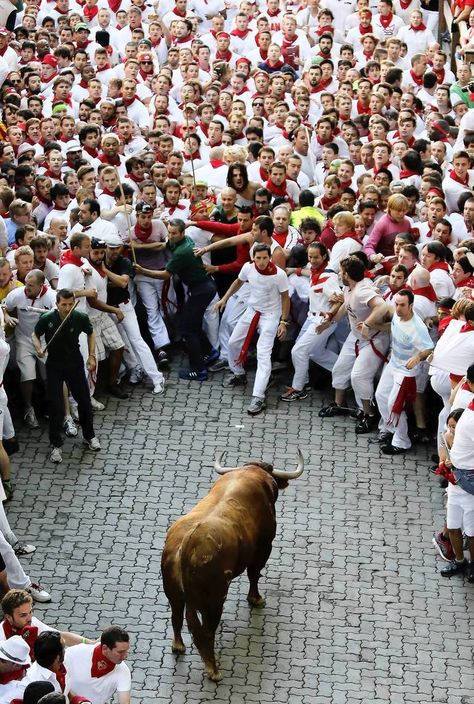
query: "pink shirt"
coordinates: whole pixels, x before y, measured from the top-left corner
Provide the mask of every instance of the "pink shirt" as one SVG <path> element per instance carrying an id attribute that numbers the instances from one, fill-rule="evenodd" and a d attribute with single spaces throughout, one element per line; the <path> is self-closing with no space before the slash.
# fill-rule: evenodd
<path id="1" fill-rule="evenodd" d="M 389 214 L 384 214 L 375 225 L 365 245 L 364 250 L 369 257 L 380 253 L 387 257 L 394 255 L 394 244 L 396 235 L 403 232 L 409 232 L 411 228 L 410 220 L 405 216 L 401 222 L 395 222 Z"/>

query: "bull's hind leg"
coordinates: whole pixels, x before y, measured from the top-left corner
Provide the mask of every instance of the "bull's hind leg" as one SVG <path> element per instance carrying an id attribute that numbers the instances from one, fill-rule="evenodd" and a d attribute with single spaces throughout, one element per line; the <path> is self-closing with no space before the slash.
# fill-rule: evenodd
<path id="1" fill-rule="evenodd" d="M 213 681 L 218 682 L 222 677 L 217 667 L 215 655 L 215 634 L 222 614 L 223 604 L 212 607 L 212 611 L 207 611 L 202 614 L 202 624 L 196 611 L 188 607 L 186 609 L 186 619 L 195 644 L 204 663 L 206 675 Z"/>
<path id="2" fill-rule="evenodd" d="M 174 598 L 170 601 L 172 612 L 172 618 L 171 616 L 173 631 L 172 652 L 179 654 L 184 653 L 186 648 L 182 638 L 181 632 L 182 630 L 184 615 L 184 610 L 185 604 L 184 599 Z"/>
<path id="3" fill-rule="evenodd" d="M 260 608 L 265 606 L 265 599 L 260 595 L 258 585 L 259 579 L 261 575 L 261 571 L 264 567 L 270 555 L 272 546 L 271 541 L 270 541 L 269 546 L 261 550 L 259 554 L 255 559 L 253 564 L 249 565 L 247 569 L 247 574 L 249 581 L 249 591 L 247 597 L 248 603 L 252 606 Z"/>

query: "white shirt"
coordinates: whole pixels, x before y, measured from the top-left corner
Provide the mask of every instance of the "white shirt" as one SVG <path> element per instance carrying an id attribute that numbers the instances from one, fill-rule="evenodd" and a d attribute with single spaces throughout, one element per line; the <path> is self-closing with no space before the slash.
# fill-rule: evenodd
<path id="1" fill-rule="evenodd" d="M 353 289 L 346 289 L 344 293 L 344 301 L 352 333 L 360 340 L 366 339 L 362 337 L 356 327 L 358 323 L 366 321 L 372 310 L 368 304 L 375 298 L 381 297 L 372 282 L 365 278 L 361 281 L 357 282 Z"/>
<path id="2" fill-rule="evenodd" d="M 277 273 L 273 275 L 264 275 L 259 273 L 253 263 L 247 262 L 242 268 L 238 277 L 241 282 L 248 282 L 250 286 L 250 294 L 248 303 L 249 307 L 264 314 L 268 314 L 275 317 L 281 315 L 281 293 L 288 291 L 288 278 L 284 270 L 277 267 Z"/>
<path id="3" fill-rule="evenodd" d="M 91 271 L 92 268 L 86 260 L 83 260 L 83 266 L 79 267 L 74 264 L 66 264 L 59 269 L 58 289 L 66 288 L 74 291 L 79 290 L 83 290 L 89 287 L 88 281 L 90 280 L 90 277 L 85 275 L 85 271 Z M 80 312 L 87 312 L 86 296 L 82 296 L 77 299 L 79 302 L 77 308 Z"/>
<path id="4" fill-rule="evenodd" d="M 474 358 L 474 330 L 461 333 L 460 330 L 465 323 L 460 320 L 452 320 L 439 340 L 434 350 L 432 364 L 434 371 L 438 372 L 439 370 L 457 375 L 465 375 L 467 369 Z"/>
<path id="5" fill-rule="evenodd" d="M 356 240 L 350 237 L 348 237 L 337 240 L 332 249 L 328 267 L 338 273 L 339 273 L 341 261 L 355 252 L 362 250 L 362 244 Z"/>
<path id="6" fill-rule="evenodd" d="M 6 297 L 3 302 L 9 312 L 13 312 L 16 308 L 18 323 L 15 328 L 15 336 L 31 342 L 31 336 L 40 316 L 37 312 L 24 310 L 28 305 L 46 310 L 51 310 L 55 307 L 56 299 L 56 292 L 48 287 L 44 293 L 35 299 L 27 298 L 25 291 L 25 286 L 12 290 Z"/>
<path id="7" fill-rule="evenodd" d="M 92 655 L 96 644 L 79 644 L 66 649 L 65 658 L 65 663 L 68 673 L 71 690 L 90 700 L 91 704 L 104 704 L 112 699 L 113 695 L 117 692 L 129 692 L 131 688 L 131 676 L 129 668 L 124 661 L 119 664 L 109 673 L 101 677 L 91 677 Z"/>
<path id="8" fill-rule="evenodd" d="M 474 411 L 468 406 L 464 411 L 457 423 L 453 443 L 450 454 L 453 465 L 459 469 L 465 469 L 474 471 L 474 460 L 473 443 L 472 439 L 474 434 Z"/>
<path id="9" fill-rule="evenodd" d="M 31 626 L 38 628 L 38 635 L 46 631 L 52 631 L 56 632 L 57 629 L 52 628 L 34 616 L 32 616 L 32 621 Z M 0 641 L 7 640 L 4 629 L 4 620 L 0 624 Z"/>
<path id="10" fill-rule="evenodd" d="M 308 317 L 311 319 L 323 312 L 329 312 L 331 305 L 328 300 L 332 294 L 341 292 L 337 274 L 328 267 L 322 272 L 316 285 L 310 286 L 309 305 Z"/>

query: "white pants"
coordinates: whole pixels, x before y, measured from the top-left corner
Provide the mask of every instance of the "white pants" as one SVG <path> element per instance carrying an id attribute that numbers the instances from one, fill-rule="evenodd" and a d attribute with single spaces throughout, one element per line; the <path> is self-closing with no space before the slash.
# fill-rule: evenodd
<path id="1" fill-rule="evenodd" d="M 0 388 L 0 440 L 6 439 L 6 440 L 10 439 L 14 437 L 15 433 L 10 413 L 8 407 L 8 400 L 7 395 L 3 386 L 3 384 Z"/>
<path id="2" fill-rule="evenodd" d="M 161 297 L 164 281 L 160 280 L 149 279 L 136 281 L 137 288 L 142 300 L 147 313 L 147 320 L 150 333 L 155 349 L 162 348 L 170 343 L 167 329 L 162 314 L 162 304 Z"/>
<path id="3" fill-rule="evenodd" d="M 219 312 L 214 310 L 214 307 L 219 300 L 218 294 L 216 294 L 206 309 L 203 318 L 203 329 L 211 345 L 215 349 L 219 349 Z"/>
<path id="4" fill-rule="evenodd" d="M 233 294 L 229 299 L 224 310 L 219 329 L 219 338 L 220 358 L 228 360 L 229 341 L 237 323 L 247 309 L 247 301 Z"/>
<path id="5" fill-rule="evenodd" d="M 292 350 L 292 360 L 295 372 L 292 383 L 292 387 L 300 392 L 309 380 L 308 372 L 310 359 L 325 369 L 331 371 L 338 357 L 336 353 L 327 348 L 327 342 L 329 338 L 334 332 L 336 324 L 332 324 L 319 335 L 316 331 L 316 326 L 320 324 L 323 319 L 318 315 L 307 319 L 303 326 Z"/>
<path id="6" fill-rule="evenodd" d="M 355 397 L 364 400 L 371 400 L 374 393 L 374 379 L 383 361 L 379 355 L 386 355 L 389 345 L 389 336 L 383 332 L 371 341 L 379 353 L 375 353 L 369 340 L 357 340 L 356 336 L 351 332 L 344 343 L 333 369 L 332 388 L 343 390 L 352 386 Z"/>
<path id="7" fill-rule="evenodd" d="M 266 314 L 262 314 L 259 321 L 257 329 L 259 336 L 257 344 L 257 370 L 252 395 L 260 398 L 264 398 L 271 372 L 271 355 L 276 334 L 278 329 L 279 321 L 279 316 L 273 316 Z M 251 322 L 255 313 L 254 309 L 248 308 L 239 320 L 229 341 L 228 360 L 230 371 L 237 375 L 243 375 L 244 371 L 241 365 L 237 364 L 236 360 L 239 356 Z"/>
<path id="8" fill-rule="evenodd" d="M 0 554 L 5 564 L 8 584 L 11 589 L 27 589 L 31 584 L 31 580 L 29 577 L 24 571 L 13 549 L 4 536 L 0 531 Z"/>
<path id="9" fill-rule="evenodd" d="M 437 369 L 431 377 L 431 385 L 433 389 L 441 398 L 443 402 L 443 408 L 440 412 L 438 418 L 437 443 L 438 449 L 441 445 L 441 438 L 444 431 L 447 418 L 451 410 L 451 406 L 449 401 L 452 389 L 450 380 L 449 373 Z"/>
<path id="10" fill-rule="evenodd" d="M 388 422 L 402 382 L 404 377 L 401 373 L 397 373 L 388 363 L 384 369 L 375 393 L 377 405 L 381 416 L 379 427 L 380 432 L 394 432 L 392 441 L 392 445 L 399 448 L 408 449 L 412 446 L 408 434 L 408 429 L 407 416 L 404 410 L 400 415 L 398 425 L 394 426 Z"/>
<path id="11" fill-rule="evenodd" d="M 438 31 L 439 11 L 431 11 L 423 10 L 424 22 L 427 28 L 431 30 L 435 37 L 437 37 Z"/>
<path id="12" fill-rule="evenodd" d="M 155 386 L 163 381 L 163 375 L 158 369 L 152 353 L 148 346 L 141 336 L 135 311 L 130 301 L 126 303 L 120 303 L 119 306 L 125 315 L 124 320 L 118 323 L 118 327 L 123 339 L 128 342 L 134 354 L 135 363 L 132 368 L 136 368 L 136 359 L 138 359 L 144 370 Z M 128 353 L 124 351 L 124 360 L 126 365 L 129 366 L 129 362 L 127 361 Z"/>

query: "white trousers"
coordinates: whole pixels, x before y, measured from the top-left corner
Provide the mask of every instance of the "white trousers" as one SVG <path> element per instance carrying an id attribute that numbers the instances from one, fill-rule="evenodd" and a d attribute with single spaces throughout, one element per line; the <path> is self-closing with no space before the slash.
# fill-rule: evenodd
<path id="1" fill-rule="evenodd" d="M 395 372 L 388 363 L 384 368 L 383 372 L 377 387 L 375 395 L 378 408 L 381 415 L 381 419 L 378 427 L 381 432 L 389 432 L 394 433 L 392 441 L 392 445 L 399 448 L 408 449 L 412 446 L 408 434 L 408 429 L 407 416 L 404 410 L 400 415 L 398 425 L 394 426 L 388 422 L 402 382 L 404 377 L 399 373 Z"/>
<path id="2" fill-rule="evenodd" d="M 27 589 L 31 584 L 31 580 L 29 577 L 24 571 L 13 549 L 4 536 L 0 531 L 0 554 L 5 564 L 7 576 L 7 580 L 10 588 L 15 589 Z"/>
<path id="3" fill-rule="evenodd" d="M 433 389 L 441 398 L 443 402 L 443 407 L 438 416 L 437 443 L 438 449 L 441 445 L 441 438 L 444 431 L 447 418 L 451 410 L 451 406 L 449 400 L 452 388 L 449 376 L 449 373 L 437 369 L 431 377 L 431 385 Z"/>
<path id="4" fill-rule="evenodd" d="M 150 333 L 156 350 L 170 344 L 170 342 L 167 329 L 163 318 L 161 297 L 164 281 L 160 280 L 156 280 L 148 278 L 147 280 L 140 280 L 136 281 L 137 288 L 142 300 L 147 313 L 147 320 Z"/>
<path id="5" fill-rule="evenodd" d="M 246 300 L 233 295 L 229 299 L 224 310 L 219 329 L 219 338 L 220 358 L 228 360 L 229 341 L 237 323 L 247 309 L 247 304 Z"/>
<path id="6" fill-rule="evenodd" d="M 260 398 L 264 398 L 271 372 L 271 355 L 276 334 L 278 329 L 279 321 L 279 316 L 273 316 L 266 314 L 262 314 L 259 321 L 257 329 L 259 336 L 257 344 L 257 370 L 252 395 Z M 231 372 L 237 375 L 245 374 L 243 368 L 236 361 L 239 356 L 251 322 L 255 313 L 254 309 L 248 308 L 238 322 L 229 340 L 228 361 Z"/>
<path id="7" fill-rule="evenodd" d="M 9 409 L 8 408 L 8 400 L 7 395 L 3 386 L 3 384 L 0 388 L 0 440 L 6 439 L 6 440 L 10 439 L 14 437 L 15 433 Z"/>
<path id="8" fill-rule="evenodd" d="M 129 346 L 133 352 L 134 355 L 131 360 L 127 351 L 124 351 L 124 361 L 128 368 L 136 368 L 136 360 L 138 359 L 144 370 L 154 385 L 161 383 L 163 379 L 163 375 L 158 369 L 152 353 L 148 346 L 144 341 L 140 333 L 138 322 L 132 303 L 129 301 L 126 303 L 120 303 L 119 307 L 125 314 L 124 320 L 118 323 L 119 330 L 124 340 Z"/>
<path id="9" fill-rule="evenodd" d="M 338 357 L 336 353 L 327 348 L 327 341 L 335 331 L 335 324 L 331 324 L 326 330 L 319 334 L 316 331 L 316 326 L 320 324 L 323 319 L 319 316 L 313 316 L 306 320 L 295 343 L 291 353 L 294 370 L 294 375 L 292 383 L 292 387 L 297 390 L 301 391 L 309 380 L 308 372 L 310 359 L 328 371 L 332 371 L 334 365 Z"/>
<path id="10" fill-rule="evenodd" d="M 203 329 L 211 345 L 215 349 L 219 349 L 219 312 L 214 310 L 214 306 L 220 300 L 217 293 L 206 309 L 203 318 Z"/>
<path id="11" fill-rule="evenodd" d="M 374 392 L 374 379 L 383 362 L 382 358 L 378 355 L 386 355 L 389 345 L 389 336 L 383 332 L 371 341 L 379 354 L 375 353 L 370 341 L 366 340 L 358 341 L 355 335 L 351 332 L 344 343 L 333 369 L 332 378 L 333 388 L 343 390 L 352 386 L 356 398 L 363 400 L 372 400 Z"/>

